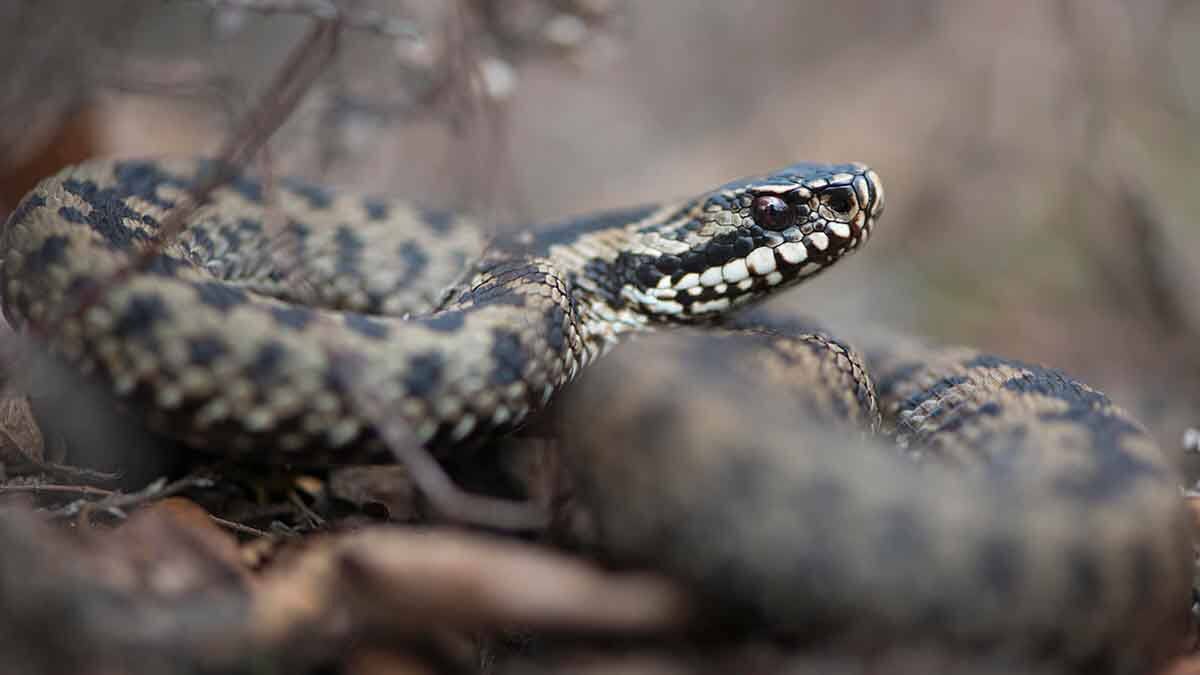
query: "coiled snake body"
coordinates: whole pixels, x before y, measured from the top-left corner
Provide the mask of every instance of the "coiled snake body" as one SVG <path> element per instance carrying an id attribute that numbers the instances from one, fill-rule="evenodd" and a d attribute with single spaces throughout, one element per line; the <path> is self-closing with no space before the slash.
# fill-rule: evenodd
<path id="1" fill-rule="evenodd" d="M 158 227 L 211 165 L 202 161 L 91 161 L 44 181 L 19 205 L 0 236 L 4 313 L 16 326 L 54 327 L 45 337 L 61 357 L 107 384 L 151 427 L 211 452 L 290 456 L 371 454 L 383 446 L 350 390 L 367 390 L 388 414 L 401 416 L 423 444 L 444 453 L 516 427 L 622 337 L 680 324 L 714 324 L 734 310 L 823 270 L 865 242 L 884 206 L 879 178 L 863 165 L 804 164 L 724 185 L 688 201 L 596 214 L 493 242 L 463 218 L 284 180 L 276 190 L 240 174 L 189 215 L 187 229 L 172 242 L 158 242 Z M 810 636 L 878 630 L 907 639 L 926 636 L 1089 668 L 1137 672 L 1170 648 L 1186 611 L 1191 569 L 1180 504 L 1165 460 L 1141 430 L 1102 395 L 1055 372 L 969 352 L 885 350 L 873 358 L 880 396 L 855 351 L 827 335 L 731 326 L 664 346 L 653 340 L 622 350 L 570 399 L 566 445 L 585 500 L 599 524 L 598 545 L 609 557 L 657 566 L 694 584 L 733 613 Z M 908 445 L 925 449 L 939 461 L 918 463 L 837 433 L 838 423 L 798 426 L 819 431 L 812 451 L 796 452 L 797 404 L 809 419 L 851 420 L 873 430 L 880 406 Z M 121 276 L 132 254 L 163 244 L 146 270 Z M 585 426 L 584 420 L 603 408 L 615 422 Z M 77 298 L 100 292 L 99 300 L 73 313 Z M 761 384 L 773 378 L 781 396 L 764 395 Z M 828 454 L 832 446 L 864 449 Z"/>

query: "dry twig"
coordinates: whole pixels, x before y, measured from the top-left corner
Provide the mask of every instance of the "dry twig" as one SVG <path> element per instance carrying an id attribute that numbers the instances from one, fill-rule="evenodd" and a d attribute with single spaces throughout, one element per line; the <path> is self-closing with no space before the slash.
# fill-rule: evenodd
<path id="1" fill-rule="evenodd" d="M 261 98 L 258 105 L 228 139 L 218 154 L 208 175 L 198 178 L 186 202 L 177 206 L 162 222 L 156 242 L 136 254 L 127 266 L 102 283 L 91 286 L 57 319 L 31 328 L 42 334 L 52 334 L 62 321 L 77 318 L 97 302 L 115 285 L 148 268 L 167 245 L 186 228 L 186 219 L 218 188 L 226 183 L 252 159 L 254 155 L 289 116 L 336 52 L 339 22 L 322 20 L 318 22 L 292 51 L 275 80 Z"/>
<path id="2" fill-rule="evenodd" d="M 302 16 L 323 21 L 338 21 L 347 29 L 360 30 L 395 39 L 418 40 L 423 36 L 420 27 L 414 22 L 402 20 L 381 12 L 369 10 L 348 11 L 341 8 L 333 0 L 202 0 L 217 11 L 249 11 L 266 15 L 280 14 Z"/>
<path id="3" fill-rule="evenodd" d="M 255 583 L 250 583 L 230 542 L 177 509 L 149 509 L 116 531 L 81 540 L 37 521 L 28 512 L 0 511 L 0 541 L 6 542 L 5 556 L 0 557 L 0 644 L 11 672 L 109 672 L 118 663 L 122 672 L 190 673 L 223 672 L 270 664 L 272 672 L 309 672 L 365 649 L 437 644 L 444 636 L 523 629 L 553 636 L 608 638 L 681 636 L 693 622 L 693 604 L 676 586 L 652 574 L 609 574 L 585 562 L 513 542 L 450 532 L 418 533 L 379 528 L 311 541 L 303 554 L 281 561 Z"/>
<path id="4" fill-rule="evenodd" d="M 543 530 L 549 524 L 549 515 L 534 503 L 520 503 L 468 493 L 460 489 L 414 435 L 406 422 L 398 415 L 390 414 L 386 407 L 386 399 L 374 391 L 357 376 L 358 369 L 345 360 L 345 367 L 337 369 L 342 378 L 340 384 L 350 395 L 365 417 L 375 425 L 378 432 L 396 458 L 408 471 L 413 483 L 429 501 L 438 514 L 453 521 L 506 531 Z"/>

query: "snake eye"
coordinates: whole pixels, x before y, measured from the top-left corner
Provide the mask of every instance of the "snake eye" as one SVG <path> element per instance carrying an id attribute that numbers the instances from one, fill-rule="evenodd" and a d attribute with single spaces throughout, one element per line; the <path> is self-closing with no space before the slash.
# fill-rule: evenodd
<path id="1" fill-rule="evenodd" d="M 772 195 L 763 195 L 754 199 L 753 210 L 754 219 L 759 226 L 771 230 L 784 230 L 794 224 L 795 214 L 787 203 L 779 197 Z"/>
<path id="2" fill-rule="evenodd" d="M 848 217 L 853 216 L 852 211 L 856 208 L 857 204 L 853 190 L 850 186 L 836 186 L 823 191 L 820 196 L 820 203 L 839 216 Z"/>

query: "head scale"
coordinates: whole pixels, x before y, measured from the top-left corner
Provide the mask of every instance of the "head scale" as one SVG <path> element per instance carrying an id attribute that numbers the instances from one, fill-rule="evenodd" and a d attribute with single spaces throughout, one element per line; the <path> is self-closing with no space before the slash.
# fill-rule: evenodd
<path id="1" fill-rule="evenodd" d="M 878 174 L 862 164 L 831 164 L 801 163 L 763 176 L 731 182 L 680 206 L 668 218 L 650 223 L 636 232 L 634 243 L 617 263 L 623 282 L 621 296 L 654 318 L 686 321 L 711 317 L 812 276 L 864 244 L 884 208 L 884 196 Z"/>

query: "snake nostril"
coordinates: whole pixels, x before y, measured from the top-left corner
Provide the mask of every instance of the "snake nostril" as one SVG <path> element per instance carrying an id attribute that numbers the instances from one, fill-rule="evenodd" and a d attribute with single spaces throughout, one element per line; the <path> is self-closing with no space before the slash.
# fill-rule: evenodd
<path id="1" fill-rule="evenodd" d="M 851 217 L 858 206 L 854 190 L 849 186 L 835 186 L 822 191 L 820 195 L 821 204 L 838 216 Z"/>

